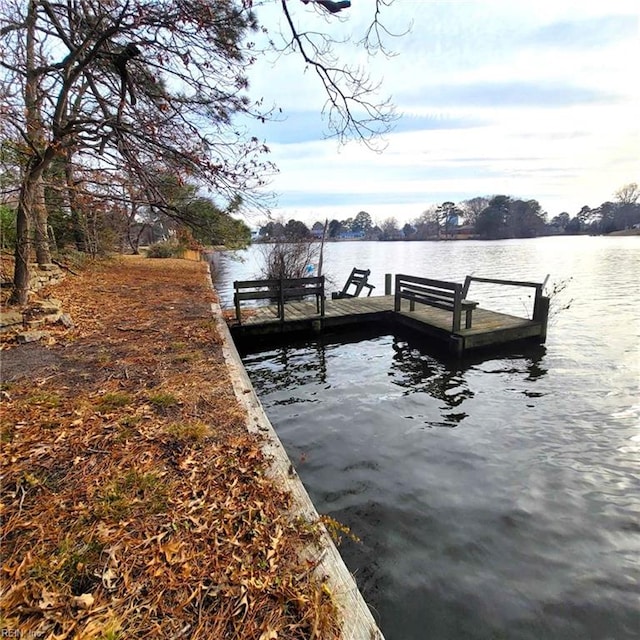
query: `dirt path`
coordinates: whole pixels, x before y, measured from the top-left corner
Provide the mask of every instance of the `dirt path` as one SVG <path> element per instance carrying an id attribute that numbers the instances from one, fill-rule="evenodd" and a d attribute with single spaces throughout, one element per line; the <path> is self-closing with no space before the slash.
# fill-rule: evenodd
<path id="1" fill-rule="evenodd" d="M 312 577 L 310 564 L 299 559 L 299 549 L 316 536 L 315 524 L 292 522 L 287 513 L 290 498 L 267 480 L 260 442 L 246 432 L 245 417 L 234 396 L 209 308 L 215 296 L 208 284 L 206 264 L 175 260 L 152 260 L 130 257 L 94 265 L 50 291 L 76 323 L 73 329 L 56 328 L 47 342 L 4 348 L 2 352 L 2 549 L 1 628 L 53 638 L 228 638 L 264 640 L 295 638 L 337 638 L 335 612 L 329 590 Z"/>

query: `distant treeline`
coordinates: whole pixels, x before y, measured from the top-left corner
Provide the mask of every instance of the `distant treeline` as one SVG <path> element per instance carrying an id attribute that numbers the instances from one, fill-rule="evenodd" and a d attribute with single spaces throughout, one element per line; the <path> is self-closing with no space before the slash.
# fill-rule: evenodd
<path id="1" fill-rule="evenodd" d="M 504 195 L 489 197 L 477 197 L 459 203 L 447 202 L 429 208 L 414 220 L 401 226 L 393 216 L 378 224 L 374 223 L 369 213 L 361 210 L 355 217 L 344 220 L 333 219 L 327 222 L 326 238 L 332 240 L 360 239 L 375 240 L 420 240 L 470 238 L 493 239 L 520 238 L 565 234 L 604 234 L 640 227 L 640 189 L 637 184 L 633 183 L 623 187 L 616 192 L 614 201 L 607 201 L 595 208 L 584 206 L 573 217 L 565 211 L 549 220 L 537 200 L 524 200 Z M 322 238 L 326 222 L 315 222 L 310 229 L 301 221 L 292 219 L 287 222 L 270 222 L 260 228 L 258 239 L 269 241 L 279 239 L 299 240 L 313 238 Z"/>

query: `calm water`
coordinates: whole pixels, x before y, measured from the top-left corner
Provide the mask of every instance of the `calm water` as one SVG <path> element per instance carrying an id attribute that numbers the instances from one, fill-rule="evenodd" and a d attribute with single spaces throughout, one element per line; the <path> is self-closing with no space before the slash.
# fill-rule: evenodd
<path id="1" fill-rule="evenodd" d="M 247 370 L 266 409 L 319 511 L 348 524 L 363 542 L 344 542 L 341 550 L 387 639 L 617 639 L 640 638 L 640 294 L 637 281 L 640 270 L 640 238 L 577 237 L 495 242 L 421 243 L 345 243 L 328 245 L 324 263 L 338 290 L 353 266 L 370 268 L 377 293 L 383 293 L 385 271 L 461 281 L 466 274 L 539 281 L 551 274 L 550 282 L 566 286 L 552 301 L 552 317 L 547 345 L 490 357 L 453 361 L 432 353 L 428 345 L 405 335 L 343 336 L 267 349 L 244 357 Z M 487 307 L 521 312 L 531 306 L 527 291 L 518 289 L 505 299 L 494 290 L 477 288 L 469 296 Z M 229 305 L 232 280 L 258 274 L 254 248 L 243 264 L 222 259 L 217 287 Z"/>

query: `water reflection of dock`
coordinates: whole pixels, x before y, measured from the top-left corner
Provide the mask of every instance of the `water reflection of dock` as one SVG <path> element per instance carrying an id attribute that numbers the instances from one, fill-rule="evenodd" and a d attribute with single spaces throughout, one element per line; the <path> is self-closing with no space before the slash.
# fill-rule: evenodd
<path id="1" fill-rule="evenodd" d="M 452 311 L 419 304 L 414 310 L 406 309 L 395 312 L 395 295 L 387 295 L 345 299 L 325 300 L 324 315 L 319 315 L 315 301 L 298 300 L 285 302 L 284 319 L 280 318 L 277 305 L 267 305 L 243 309 L 242 325 L 231 321 L 230 328 L 233 336 L 250 342 L 264 336 L 294 333 L 317 333 L 321 331 L 342 328 L 354 328 L 375 325 L 393 332 L 395 326 L 405 327 L 430 338 L 453 353 L 460 355 L 473 349 L 497 347 L 524 340 L 542 343 L 546 338 L 546 330 L 548 302 L 544 308 L 535 310 L 532 318 L 524 318 L 477 307 L 473 310 L 473 320 L 471 328 L 452 329 Z"/>

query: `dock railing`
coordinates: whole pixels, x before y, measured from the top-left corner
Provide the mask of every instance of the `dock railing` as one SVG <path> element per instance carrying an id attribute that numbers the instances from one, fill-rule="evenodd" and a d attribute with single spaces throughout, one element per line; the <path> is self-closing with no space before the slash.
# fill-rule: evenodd
<path id="1" fill-rule="evenodd" d="M 546 335 L 549 310 L 549 298 L 543 295 L 544 284 L 525 281 L 519 281 L 480 277 L 472 276 L 466 276 L 462 292 L 463 298 L 466 298 L 471 284 L 473 282 L 521 287 L 535 288 L 535 296 L 531 320 L 540 322 L 542 326 L 542 341 L 546 340 Z"/>

